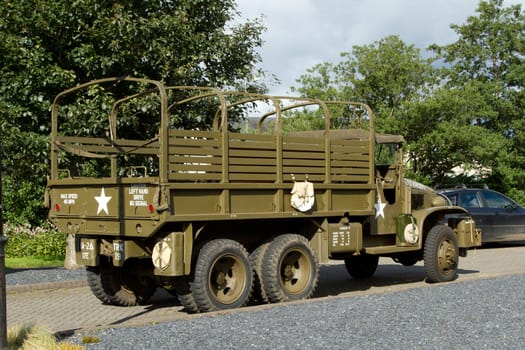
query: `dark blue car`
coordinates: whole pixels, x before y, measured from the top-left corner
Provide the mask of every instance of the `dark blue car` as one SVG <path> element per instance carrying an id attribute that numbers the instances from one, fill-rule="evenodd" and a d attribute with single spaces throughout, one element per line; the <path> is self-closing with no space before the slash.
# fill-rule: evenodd
<path id="1" fill-rule="evenodd" d="M 456 189 L 443 190 L 437 191 L 450 199 L 452 205 L 462 206 L 468 210 L 476 223 L 476 226 L 482 230 L 482 237 L 483 243 L 496 242 L 516 241 L 525 240 L 525 209 L 511 199 L 496 191 L 488 189 L 458 188 Z"/>

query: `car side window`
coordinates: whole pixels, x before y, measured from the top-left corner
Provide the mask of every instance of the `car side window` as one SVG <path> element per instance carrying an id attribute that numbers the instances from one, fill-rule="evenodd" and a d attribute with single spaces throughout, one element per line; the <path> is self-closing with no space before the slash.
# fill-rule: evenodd
<path id="1" fill-rule="evenodd" d="M 483 193 L 487 204 L 489 208 L 510 208 L 516 205 L 513 202 L 499 193 L 488 191 L 487 191 Z"/>
<path id="2" fill-rule="evenodd" d="M 479 208 L 481 207 L 481 203 L 478 197 L 476 192 L 465 192 L 460 194 L 460 200 L 463 207 L 470 208 Z"/>

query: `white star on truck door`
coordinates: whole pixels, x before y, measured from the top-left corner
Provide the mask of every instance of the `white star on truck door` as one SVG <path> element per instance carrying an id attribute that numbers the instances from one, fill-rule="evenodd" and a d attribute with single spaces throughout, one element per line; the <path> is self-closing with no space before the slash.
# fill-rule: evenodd
<path id="1" fill-rule="evenodd" d="M 96 201 L 98 202 L 98 206 L 97 215 L 102 211 L 103 211 L 108 215 L 109 215 L 108 208 L 108 203 L 112 198 L 111 196 L 107 196 L 106 197 L 104 187 L 103 189 L 102 187 L 100 196 L 95 196 Z"/>
<path id="2" fill-rule="evenodd" d="M 386 203 L 382 203 L 380 198 L 378 198 L 378 202 L 374 205 L 375 207 L 376 213 L 376 217 L 377 219 L 380 215 L 384 220 L 384 208 L 386 207 Z"/>

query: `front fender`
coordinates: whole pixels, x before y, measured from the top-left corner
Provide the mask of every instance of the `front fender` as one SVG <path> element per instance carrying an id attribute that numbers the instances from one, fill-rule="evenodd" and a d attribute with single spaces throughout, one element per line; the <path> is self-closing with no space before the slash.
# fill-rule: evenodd
<path id="1" fill-rule="evenodd" d="M 471 218 L 469 212 L 464 208 L 457 206 L 449 206 L 445 207 L 432 207 L 419 210 L 414 210 L 411 215 L 416 219 L 418 227 L 423 233 L 426 223 L 428 227 L 428 220 L 432 220 L 429 226 L 434 226 L 435 224 L 440 223 L 446 224 L 449 218 Z"/>
<path id="2" fill-rule="evenodd" d="M 423 238 L 419 242 L 419 246 L 422 247 L 426 234 L 432 227 L 438 224 L 442 224 L 447 225 L 453 229 L 458 239 L 458 248 L 469 248 L 481 246 L 481 239 L 482 235 L 481 230 L 477 229 L 474 221 L 466 209 L 458 206 L 447 206 L 445 207 L 435 207 L 414 211 L 412 214 L 416 220 L 418 228 L 423 234 Z"/>

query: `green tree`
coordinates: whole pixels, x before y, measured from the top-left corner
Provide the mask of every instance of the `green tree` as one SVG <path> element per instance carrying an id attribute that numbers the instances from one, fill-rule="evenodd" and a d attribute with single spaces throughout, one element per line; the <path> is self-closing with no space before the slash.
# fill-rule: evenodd
<path id="1" fill-rule="evenodd" d="M 296 81 L 301 86 L 292 86 L 291 91 L 299 94 L 304 97 L 317 98 L 323 100 L 343 100 L 347 99 L 342 88 L 342 79 L 338 79 L 335 73 L 335 64 L 328 62 L 324 62 L 307 69 L 306 73 L 300 76 Z"/>
<path id="2" fill-rule="evenodd" d="M 477 114 L 474 119 L 475 124 L 483 127 L 495 137 L 503 138 L 504 142 L 498 142 L 499 151 L 496 160 L 488 164 L 492 169 L 491 185 L 505 192 L 512 192 L 525 186 L 525 159 L 523 155 L 523 146 L 525 142 L 525 120 L 523 111 L 525 106 L 525 70 L 522 65 L 525 54 L 525 15 L 520 4 L 505 7 L 502 0 L 481 1 L 477 9 L 477 15 L 469 17 L 464 25 L 451 25 L 458 35 L 458 40 L 452 44 L 441 46 L 434 45 L 431 48 L 444 63 L 443 80 L 449 88 L 457 90 L 476 90 L 478 98 L 483 100 L 487 107 L 481 110 L 471 109 L 473 114 Z M 491 113 L 486 113 L 488 108 Z"/>
<path id="3" fill-rule="evenodd" d="M 479 173 L 484 172 L 493 165 L 504 139 L 479 125 L 474 121 L 482 115 L 489 117 L 493 114 L 492 110 L 475 90 L 467 88 L 463 89 L 439 88 L 434 91 L 423 100 L 406 104 L 403 111 L 406 115 L 404 119 L 405 136 L 409 142 L 407 148 L 410 161 L 413 166 L 408 175 L 430 185 L 443 185 L 452 182 L 472 182 L 461 174 L 456 180 L 452 169 L 460 167 L 469 170 L 475 170 Z"/>
<path id="4" fill-rule="evenodd" d="M 458 166 L 468 169 L 492 170 L 491 185 L 505 192 L 512 192 L 525 198 L 525 192 L 518 193 L 525 183 L 525 155 L 525 119 L 523 113 L 525 102 L 525 91 L 523 87 L 525 76 L 522 60 L 525 55 L 525 19 L 520 4 L 504 8 L 502 0 L 480 1 L 476 16 L 469 17 L 464 25 L 450 25 L 458 33 L 458 41 L 443 46 L 433 45 L 429 48 L 435 55 L 430 61 L 422 58 L 419 49 L 405 44 L 396 36 L 391 36 L 371 45 L 354 47 L 351 53 L 342 53 L 343 60 L 340 64 L 324 63 L 317 65 L 296 81 L 303 86 L 294 89 L 300 93 L 330 99 L 351 99 L 368 103 L 375 111 L 378 131 L 405 135 L 408 145 L 408 158 L 414 168 L 407 174 L 429 185 L 451 181 L 451 171 Z M 465 174 L 460 174 L 455 181 L 465 181 Z"/>
<path id="5" fill-rule="evenodd" d="M 308 70 L 306 74 L 300 77 L 297 81 L 302 86 L 292 89 L 304 95 L 329 100 L 337 99 L 364 102 L 371 106 L 377 116 L 377 130 L 403 133 L 405 124 L 402 111 L 407 102 L 420 100 L 427 93 L 428 89 L 432 84 L 434 71 L 429 60 L 423 59 L 419 50 L 412 45 L 407 45 L 396 35 L 384 38 L 372 44 L 363 46 L 354 46 L 351 52 L 341 52 L 342 61 L 337 64 L 327 63 L 320 64 Z"/>
<path id="6" fill-rule="evenodd" d="M 441 137 L 435 133 L 447 132 L 435 127 L 441 122 L 454 119 L 457 115 L 447 108 L 455 104 L 450 98 L 455 96 L 441 93 L 441 97 L 446 97 L 446 101 L 432 98 L 437 89 L 435 84 L 438 71 L 431 64 L 431 60 L 422 58 L 420 50 L 411 45 L 407 45 L 398 36 L 390 36 L 370 45 L 353 47 L 351 54 L 347 52 L 341 54 L 343 59 L 339 64 L 323 63 L 310 69 L 296 81 L 303 85 L 294 89 L 302 94 L 329 100 L 339 99 L 363 102 L 371 106 L 376 116 L 376 129 L 380 132 L 400 134 L 404 136 L 409 146 L 408 158 L 415 167 L 411 175 L 426 183 L 436 182 L 445 177 L 445 173 L 462 161 L 459 156 L 448 159 L 450 150 L 435 145 L 434 140 Z M 469 121 L 465 120 L 466 116 L 456 123 L 456 127 L 469 125 Z M 435 157 L 439 149 L 442 154 L 440 159 Z"/>
<path id="7" fill-rule="evenodd" d="M 161 80 L 171 85 L 211 85 L 217 87 L 234 87 L 257 91 L 265 88 L 253 83 L 255 74 L 263 74 L 254 68 L 260 58 L 256 50 L 261 44 L 261 34 L 264 28 L 258 20 L 233 24 L 238 15 L 234 0 L 120 1 L 95 0 L 69 1 L 28 0 L 24 1 L 5 1 L 1 3 L 0 35 L 0 121 L 4 146 L 4 173 L 7 178 L 6 199 L 10 205 L 6 207 L 7 217 L 12 219 L 24 216 L 22 211 L 36 198 L 42 198 L 48 163 L 49 108 L 55 95 L 61 90 L 95 78 L 129 75 Z M 19 202 L 18 193 L 29 186 L 27 203 Z M 69 128 L 76 127 L 73 120 Z"/>

